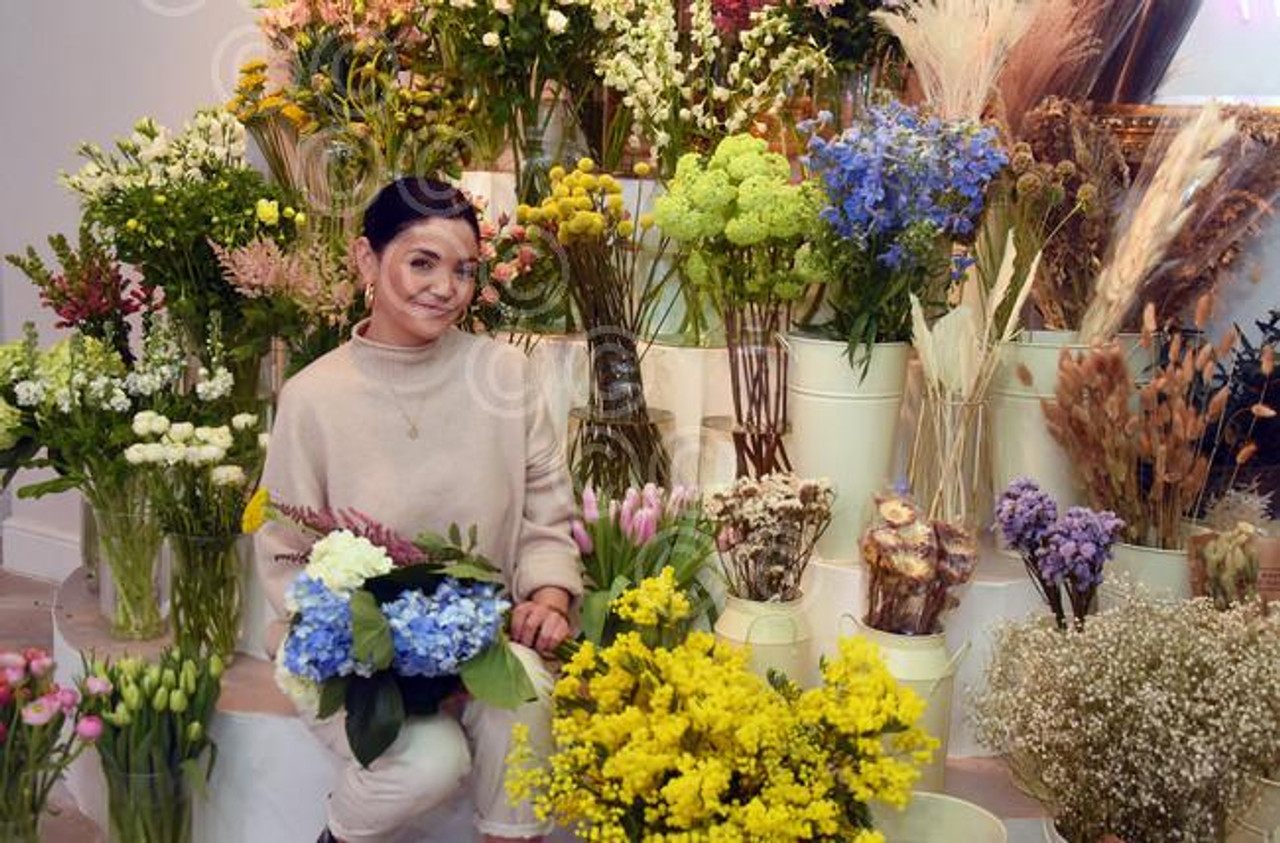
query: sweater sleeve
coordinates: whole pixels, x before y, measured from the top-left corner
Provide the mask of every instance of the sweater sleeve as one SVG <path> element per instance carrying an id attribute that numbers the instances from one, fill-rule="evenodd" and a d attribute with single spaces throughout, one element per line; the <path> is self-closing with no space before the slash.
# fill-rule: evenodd
<path id="1" fill-rule="evenodd" d="M 273 501 L 297 506 L 321 507 L 326 505 L 324 467 L 321 462 L 322 447 L 310 408 L 300 398 L 297 388 L 291 382 L 281 391 L 263 470 L 262 484 L 268 491 Z M 306 552 L 312 540 L 292 526 L 273 520 L 262 526 L 255 536 L 255 559 L 257 571 L 267 596 L 278 618 L 285 618 L 284 595 L 301 568 L 298 564 L 278 559 L 282 556 Z M 268 644 L 275 645 L 282 636 L 278 629 L 275 636 L 268 632 Z"/>
<path id="2" fill-rule="evenodd" d="M 579 555 L 571 536 L 571 523 L 575 513 L 575 504 L 570 477 L 562 448 L 556 436 L 537 380 L 526 366 L 525 372 L 526 450 L 524 509 L 512 581 L 513 596 L 520 602 L 542 587 L 557 586 L 566 590 L 576 600 L 584 592 Z"/>

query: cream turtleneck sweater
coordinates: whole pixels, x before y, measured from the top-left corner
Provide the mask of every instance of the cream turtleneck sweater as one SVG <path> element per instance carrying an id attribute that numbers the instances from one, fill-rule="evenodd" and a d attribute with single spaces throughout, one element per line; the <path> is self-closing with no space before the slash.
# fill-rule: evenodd
<path id="1" fill-rule="evenodd" d="M 451 523 L 478 527 L 478 551 L 502 568 L 513 597 L 519 602 L 543 586 L 559 586 L 576 597 L 583 591 L 578 555 L 569 530 L 575 506 L 565 461 L 525 355 L 512 346 L 451 329 L 427 347 L 405 348 L 382 345 L 362 337 L 367 321 L 356 327 L 352 340 L 308 366 L 285 384 L 280 396 L 262 481 L 274 501 L 311 507 L 354 508 L 411 539 L 426 529 L 444 533 Z M 256 534 L 257 568 L 276 613 L 284 619 L 284 593 L 300 568 L 275 557 L 304 550 L 310 542 L 290 526 L 270 522 Z M 283 637 L 284 627 L 278 623 L 268 636 L 273 649 Z"/>

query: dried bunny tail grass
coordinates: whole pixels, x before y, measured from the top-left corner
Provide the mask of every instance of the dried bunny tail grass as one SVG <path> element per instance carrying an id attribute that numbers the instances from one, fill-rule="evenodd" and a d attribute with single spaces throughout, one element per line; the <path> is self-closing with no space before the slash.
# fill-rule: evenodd
<path id="1" fill-rule="evenodd" d="M 1091 71 L 1104 47 L 1097 34 L 1098 22 L 1108 11 L 1112 0 L 1059 0 L 1042 4 L 1026 33 L 1011 50 L 1003 71 L 999 76 L 998 91 L 1004 122 L 1012 137 L 1020 137 L 1024 116 L 1046 97 L 1053 95 L 1074 99 L 1082 96 L 1092 83 Z"/>
<path id="2" fill-rule="evenodd" d="M 1103 341 L 1115 336 L 1136 304 L 1141 285 L 1160 264 L 1170 244 L 1191 216 L 1198 190 L 1216 178 L 1224 163 L 1218 152 L 1237 135 L 1236 121 L 1224 117 L 1216 103 L 1211 103 L 1179 131 L 1162 157 L 1150 183 L 1117 223 L 1118 236 L 1109 259 L 1099 275 L 1094 297 L 1081 323 L 1081 341 L 1088 343 Z"/>
<path id="3" fill-rule="evenodd" d="M 980 119 L 1009 56 L 1047 0 L 907 0 L 898 10 L 882 10 L 871 13 L 900 43 L 905 54 L 918 76 L 927 100 L 937 115 L 943 119 L 976 121 Z"/>

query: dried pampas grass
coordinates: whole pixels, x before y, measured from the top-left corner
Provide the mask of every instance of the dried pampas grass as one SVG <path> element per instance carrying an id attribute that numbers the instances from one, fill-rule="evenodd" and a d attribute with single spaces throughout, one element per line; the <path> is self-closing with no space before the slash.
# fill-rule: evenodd
<path id="1" fill-rule="evenodd" d="M 1089 86 L 1080 82 L 1081 78 L 1088 76 L 1102 50 L 1102 45 L 1095 34 L 1097 18 L 1105 12 L 1106 0 L 1060 0 L 1042 4 L 1026 34 L 1011 51 L 998 83 L 1001 116 L 1010 136 L 1019 138 L 1024 116 L 1047 96 L 1054 95 L 1075 99 Z M 1053 56 L 1053 61 L 1046 61 L 1046 56 Z"/>
<path id="2" fill-rule="evenodd" d="M 1161 264 L 1171 243 L 1191 217 L 1199 191 L 1217 177 L 1225 165 L 1220 151 L 1237 136 L 1237 121 L 1224 116 L 1218 105 L 1211 103 L 1179 131 L 1161 157 L 1150 183 L 1134 198 L 1117 223 L 1117 235 L 1109 258 L 1099 275 L 1093 300 L 1084 315 L 1081 326 L 1081 342 L 1105 342 L 1116 335 L 1136 305 L 1142 284 Z"/>
<path id="3" fill-rule="evenodd" d="M 928 103 L 939 117 L 948 120 L 980 120 L 1009 55 L 1048 0 L 906 0 L 897 10 L 878 10 L 872 15 L 898 39 L 907 58 L 916 72 Z"/>

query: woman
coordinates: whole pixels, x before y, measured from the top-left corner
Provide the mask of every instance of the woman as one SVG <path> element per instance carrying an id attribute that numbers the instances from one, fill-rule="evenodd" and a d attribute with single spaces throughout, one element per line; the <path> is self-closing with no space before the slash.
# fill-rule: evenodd
<path id="1" fill-rule="evenodd" d="M 490 841 L 538 839 L 548 831 L 527 805 L 509 806 L 502 786 L 511 725 L 526 722 L 536 743 L 549 744 L 549 676 L 534 650 L 548 654 L 569 635 L 571 602 L 582 593 L 580 567 L 570 531 L 574 502 L 563 456 L 523 354 L 510 346 L 464 333 L 455 327 L 473 298 L 479 251 L 479 229 L 474 207 L 454 188 L 433 180 L 407 177 L 385 187 L 364 214 L 364 235 L 353 246 L 362 282 L 372 303 L 371 316 L 354 328 L 353 339 L 289 380 L 281 394 L 262 482 L 276 500 L 297 505 L 355 508 L 407 536 L 453 524 L 478 526 L 479 552 L 502 567 L 514 604 L 510 633 L 542 699 L 513 712 L 470 701 L 450 707 L 461 714 L 410 719 L 396 743 L 366 770 L 350 757 L 339 716 L 313 727 L 348 762 L 329 800 L 324 839 L 360 843 L 383 840 L 419 815 L 446 801 L 470 778 L 478 830 Z M 283 595 L 299 569 L 276 557 L 305 549 L 308 541 L 284 524 L 269 524 L 257 534 L 257 565 L 277 614 L 284 618 Z M 279 621 L 271 641 L 278 646 L 285 628 Z"/>

